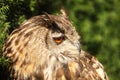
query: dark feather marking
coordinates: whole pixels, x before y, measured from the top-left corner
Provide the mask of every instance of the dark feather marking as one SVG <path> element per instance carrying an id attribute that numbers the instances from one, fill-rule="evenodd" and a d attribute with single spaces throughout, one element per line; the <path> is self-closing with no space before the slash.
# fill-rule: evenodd
<path id="1" fill-rule="evenodd" d="M 14 30 L 11 34 L 12 35 L 13 35 L 19 32 L 21 30 L 18 26 L 18 28 Z"/>
<path id="2" fill-rule="evenodd" d="M 18 36 L 21 36 L 25 33 L 23 31 L 19 33 Z"/>
<path id="3" fill-rule="evenodd" d="M 56 77 L 57 79 L 55 80 L 60 80 L 63 75 L 63 69 L 61 68 L 59 68 L 56 73 Z"/>
<path id="4" fill-rule="evenodd" d="M 28 57 L 28 53 L 25 53 L 25 56 L 24 60 L 20 66 L 21 67 L 22 67 L 26 65 L 30 64 L 30 61 L 26 61 L 26 60 Z"/>
<path id="5" fill-rule="evenodd" d="M 29 36 L 34 32 L 32 31 L 30 31 L 24 35 L 25 38 Z"/>
<path id="6" fill-rule="evenodd" d="M 42 70 L 42 69 L 40 69 L 41 71 L 39 73 L 35 73 L 34 75 L 36 79 L 37 80 L 44 80 L 44 74 Z"/>
<path id="7" fill-rule="evenodd" d="M 13 51 L 11 47 L 7 48 L 7 53 L 12 53 Z"/>
<path id="8" fill-rule="evenodd" d="M 17 54 L 15 53 L 11 53 L 13 54 L 9 57 L 13 57 Z"/>
<path id="9" fill-rule="evenodd" d="M 10 46 L 12 42 L 13 41 L 10 41 L 6 43 L 5 46 Z"/>
<path id="10" fill-rule="evenodd" d="M 25 42 L 24 45 L 24 47 L 26 47 L 28 43 L 29 42 Z"/>
<path id="11" fill-rule="evenodd" d="M 15 46 L 17 46 L 19 42 L 19 37 L 16 41 L 15 39 Z"/>
<path id="12" fill-rule="evenodd" d="M 53 33 L 55 31 L 56 33 L 56 31 L 64 33 L 64 30 L 61 28 L 60 27 L 55 21 L 55 19 L 50 15 L 46 13 L 45 12 L 45 17 L 43 17 L 43 22 L 48 25 L 47 28 L 52 29 Z M 60 21 L 61 24 L 61 21 L 59 20 L 57 21 L 58 23 Z M 47 17 L 47 21 L 46 19 Z M 44 20 L 44 18 L 45 18 L 45 19 Z"/>
<path id="13" fill-rule="evenodd" d="M 49 49 L 48 42 L 48 36 L 49 30 L 45 36 L 45 38 L 46 48 Z"/>
<path id="14" fill-rule="evenodd" d="M 63 68 L 64 74 L 66 78 L 66 80 L 72 80 L 70 73 L 70 71 L 68 67 L 68 64 L 63 64 Z"/>
<path id="15" fill-rule="evenodd" d="M 12 62 L 15 63 L 18 61 L 18 55 L 15 59 L 15 57 L 14 58 Z M 12 56 L 16 56 L 16 54 L 15 52 Z"/>
<path id="16" fill-rule="evenodd" d="M 23 49 L 20 49 L 19 52 L 22 53 L 23 51 Z"/>

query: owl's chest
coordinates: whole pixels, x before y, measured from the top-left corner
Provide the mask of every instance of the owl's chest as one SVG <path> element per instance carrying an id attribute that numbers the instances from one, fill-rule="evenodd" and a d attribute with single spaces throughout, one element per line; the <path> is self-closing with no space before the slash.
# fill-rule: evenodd
<path id="1" fill-rule="evenodd" d="M 54 58 L 55 59 L 51 59 L 48 63 L 48 65 L 44 70 L 44 72 L 43 72 L 45 76 L 44 75 L 44 80 L 74 80 L 81 75 L 78 73 L 80 72 L 79 65 L 78 63 L 71 60 L 65 61 L 64 63 L 60 62 L 59 61 L 58 59 Z"/>

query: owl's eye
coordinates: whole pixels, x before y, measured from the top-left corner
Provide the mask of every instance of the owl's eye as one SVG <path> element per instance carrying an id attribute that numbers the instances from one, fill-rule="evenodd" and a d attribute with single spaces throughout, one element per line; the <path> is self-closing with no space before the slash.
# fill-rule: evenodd
<path id="1" fill-rule="evenodd" d="M 64 36 L 60 36 L 62 37 L 55 37 L 53 38 L 56 44 L 60 44 L 61 43 L 65 40 Z"/>

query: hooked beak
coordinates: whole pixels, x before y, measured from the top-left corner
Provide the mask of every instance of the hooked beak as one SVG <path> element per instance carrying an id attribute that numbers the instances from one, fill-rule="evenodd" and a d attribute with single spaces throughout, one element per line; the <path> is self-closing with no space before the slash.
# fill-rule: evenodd
<path id="1" fill-rule="evenodd" d="M 81 51 L 81 47 L 79 42 L 75 44 L 75 45 L 80 53 Z"/>

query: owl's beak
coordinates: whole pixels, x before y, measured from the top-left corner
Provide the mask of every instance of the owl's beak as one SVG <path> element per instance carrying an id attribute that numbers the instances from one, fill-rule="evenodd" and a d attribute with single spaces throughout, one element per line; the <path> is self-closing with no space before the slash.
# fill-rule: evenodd
<path id="1" fill-rule="evenodd" d="M 79 44 L 78 51 L 81 52 L 81 48 Z"/>
<path id="2" fill-rule="evenodd" d="M 79 42 L 75 44 L 75 45 L 80 53 L 81 51 L 80 43 Z"/>

